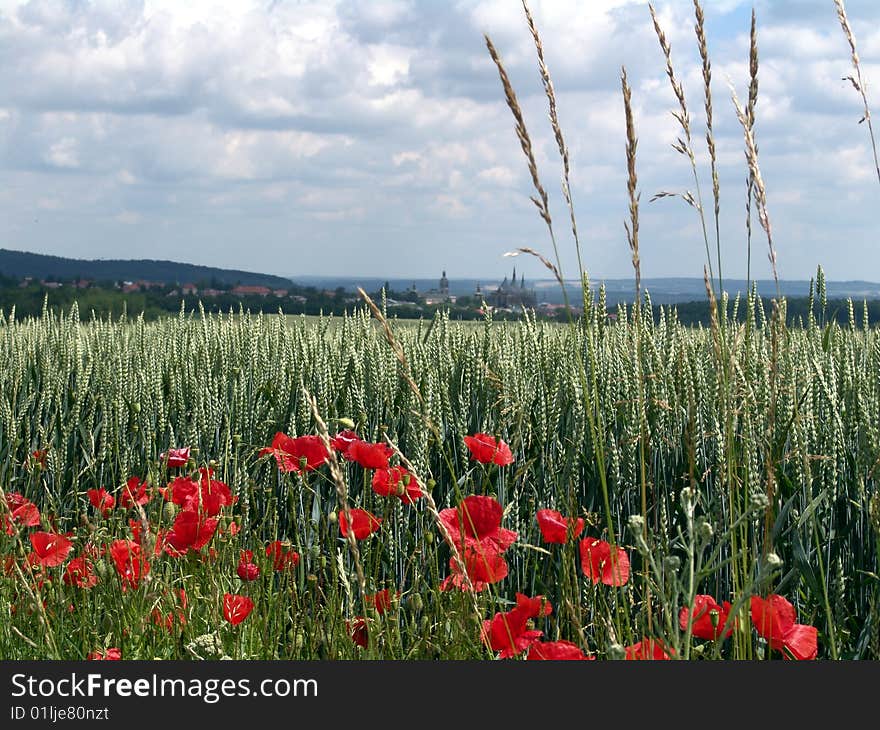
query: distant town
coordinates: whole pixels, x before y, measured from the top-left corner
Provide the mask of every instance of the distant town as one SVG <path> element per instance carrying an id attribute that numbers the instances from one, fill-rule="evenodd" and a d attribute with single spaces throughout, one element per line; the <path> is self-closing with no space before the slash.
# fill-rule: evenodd
<path id="1" fill-rule="evenodd" d="M 56 276 L 38 277 L 28 276 L 16 277 L 0 271 L 0 309 L 9 314 L 14 305 L 17 316 L 38 315 L 46 302 L 52 308 L 69 309 L 75 300 L 80 312 L 145 314 L 149 318 L 180 311 L 181 307 L 194 311 L 201 307 L 206 311 L 223 312 L 240 308 L 252 311 L 277 312 L 288 314 L 344 314 L 363 303 L 357 293 L 343 287 L 331 289 L 299 285 L 292 282 L 286 287 L 234 283 L 217 277 L 180 283 L 139 279 L 102 280 L 80 277 L 66 279 Z M 440 308 L 456 319 L 479 319 L 489 314 L 500 319 L 517 318 L 528 309 L 543 318 L 560 319 L 567 317 L 564 305 L 538 301 L 535 291 L 515 269 L 499 285 L 484 288 L 478 283 L 471 295 L 452 294 L 446 272 L 442 272 L 435 287 L 420 291 L 415 284 L 401 291 L 392 289 L 389 284 L 367 293 L 378 302 L 382 302 L 390 314 L 405 318 L 432 316 Z M 581 310 L 572 308 L 572 314 L 579 315 Z"/>
<path id="2" fill-rule="evenodd" d="M 292 277 L 160 260 L 81 260 L 0 248 L 0 314 L 4 318 L 38 316 L 45 310 L 68 313 L 76 303 L 81 318 L 128 315 L 154 319 L 183 311 L 222 313 L 245 311 L 301 315 L 343 315 L 364 305 L 356 290 L 359 285 L 378 303 L 385 306 L 389 315 L 403 319 L 431 318 L 439 310 L 458 320 L 520 319 L 526 310 L 543 320 L 562 321 L 581 315 L 581 309 L 574 306 L 567 312 L 559 284 L 549 281 L 528 281 L 516 270 L 485 285 L 475 279 L 450 279 L 444 270 L 437 279 L 409 283 L 406 279 L 392 279 L 312 276 Z M 825 282 L 827 302 L 822 313 L 809 293 L 813 290 L 813 281 L 780 281 L 790 321 L 806 320 L 812 305 L 814 316 L 848 324 L 880 321 L 880 284 L 866 281 Z M 643 290 L 650 293 L 655 321 L 661 317 L 660 305 L 672 306 L 679 321 L 686 324 L 710 324 L 702 278 L 642 279 Z M 617 319 L 619 303 L 630 305 L 634 294 L 632 280 L 602 279 L 609 322 Z M 724 280 L 728 291 L 744 293 L 752 283 L 758 288 L 766 307 L 777 292 L 773 281 Z M 582 301 L 577 283 L 571 281 L 569 293 L 572 303 Z M 739 306 L 736 315 L 742 320 L 747 307 Z"/>

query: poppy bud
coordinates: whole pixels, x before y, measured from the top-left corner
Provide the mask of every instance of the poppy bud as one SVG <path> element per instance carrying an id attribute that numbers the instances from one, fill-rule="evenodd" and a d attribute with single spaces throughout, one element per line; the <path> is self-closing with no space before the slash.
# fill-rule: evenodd
<path id="1" fill-rule="evenodd" d="M 421 610 L 423 606 L 423 602 L 421 596 L 417 594 L 412 594 L 408 600 L 408 604 L 411 609 L 412 610 L 417 612 Z"/>
<path id="2" fill-rule="evenodd" d="M 346 417 L 336 419 L 339 424 L 348 429 L 354 430 L 355 424 L 353 420 Z"/>
<path id="3" fill-rule="evenodd" d="M 626 651 L 624 647 L 616 643 L 612 643 L 608 648 L 608 658 L 611 660 L 623 660 L 626 655 Z"/>
<path id="4" fill-rule="evenodd" d="M 665 569 L 671 573 L 675 573 L 679 570 L 681 563 L 680 559 L 676 556 L 667 556 L 663 561 Z"/>
<path id="5" fill-rule="evenodd" d="M 429 478 L 426 483 L 426 487 L 428 491 L 432 491 L 436 485 L 436 481 L 434 479 L 430 478 Z"/>
<path id="6" fill-rule="evenodd" d="M 717 629 L 719 622 L 720 617 L 720 613 L 718 609 L 711 609 L 709 613 L 710 621 L 712 625 L 713 629 Z"/>
<path id="7" fill-rule="evenodd" d="M 319 564 L 322 569 L 326 569 L 327 565 L 328 565 L 328 561 L 327 557 L 322 555 L 319 560 Z"/>
<path id="8" fill-rule="evenodd" d="M 166 521 L 171 522 L 175 519 L 177 512 L 177 506 L 172 502 L 166 502 L 163 507 L 163 516 Z"/>
<path id="9" fill-rule="evenodd" d="M 105 560 L 97 560 L 94 565 L 95 571 L 102 580 L 106 580 L 109 575 L 109 568 Z"/>
<path id="10" fill-rule="evenodd" d="M 711 523 L 703 517 L 699 517 L 697 520 L 697 533 L 700 539 L 707 543 L 713 536 L 714 530 Z"/>
<path id="11" fill-rule="evenodd" d="M 328 515 L 328 521 L 332 524 L 337 522 L 337 514 L 335 511 L 331 511 Z"/>
<path id="12" fill-rule="evenodd" d="M 216 459 L 213 459 L 209 460 L 208 465 L 211 469 L 216 469 L 219 465 L 219 464 Z"/>
<path id="13" fill-rule="evenodd" d="M 434 537 L 433 533 L 429 532 L 427 532 L 424 536 L 424 540 L 426 544 L 432 544 Z"/>
<path id="14" fill-rule="evenodd" d="M 232 444 L 237 445 L 241 443 L 241 435 L 239 434 L 233 434 L 232 439 Z"/>
<path id="15" fill-rule="evenodd" d="M 784 562 L 775 552 L 769 552 L 766 557 L 767 566 L 771 569 L 781 568 Z"/>

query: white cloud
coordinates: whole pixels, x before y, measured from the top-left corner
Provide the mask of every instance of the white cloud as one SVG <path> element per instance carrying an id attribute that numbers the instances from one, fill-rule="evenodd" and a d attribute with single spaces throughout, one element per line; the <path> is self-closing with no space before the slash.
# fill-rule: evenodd
<path id="1" fill-rule="evenodd" d="M 528 198 L 534 191 L 495 69 L 483 44 L 482 32 L 492 35 L 518 95 L 561 240 L 568 224 L 558 185 L 561 167 L 536 66 L 535 50 L 518 3 L 507 0 L 459 0 L 455 3 L 371 1 L 137 0 L 72 3 L 0 0 L 0 189 L 0 235 L 15 229 L 18 246 L 45 250 L 63 230 L 67 245 L 87 256 L 115 251 L 122 235 L 136 253 L 174 257 L 184 242 L 190 259 L 242 268 L 259 252 L 271 258 L 289 250 L 291 240 L 310 243 L 313 271 L 354 270 L 379 274 L 377 261 L 430 273 L 459 256 L 477 276 L 497 271 L 500 253 L 521 244 L 540 248 L 547 233 Z M 559 115 L 571 154 L 573 191 L 592 272 L 629 276 L 630 266 L 622 224 L 627 212 L 620 64 L 626 64 L 633 93 L 642 204 L 643 275 L 701 274 L 703 241 L 693 210 L 676 201 L 646 202 L 653 192 L 694 189 L 688 161 L 669 147 L 682 132 L 669 111 L 677 109 L 645 1 L 532 0 L 532 6 L 557 94 Z M 848 48 L 826 0 L 758 2 L 760 86 L 756 131 L 783 276 L 809 276 L 839 234 L 834 221 L 845 215 L 853 254 L 835 247 L 839 275 L 861 275 L 876 225 L 862 199 L 877 184 L 858 94 L 840 78 L 852 72 Z M 730 75 L 742 100 L 748 81 L 748 2 L 705 2 L 713 71 L 715 130 L 722 195 L 722 239 L 730 246 L 729 269 L 743 270 L 744 165 L 742 131 L 733 114 L 725 79 Z M 657 1 L 656 5 L 687 97 L 704 198 L 710 197 L 701 78 L 690 0 Z M 869 2 L 848 2 L 872 102 L 873 79 L 880 85 L 880 8 Z M 36 205 L 45 211 L 38 230 L 25 217 Z"/>

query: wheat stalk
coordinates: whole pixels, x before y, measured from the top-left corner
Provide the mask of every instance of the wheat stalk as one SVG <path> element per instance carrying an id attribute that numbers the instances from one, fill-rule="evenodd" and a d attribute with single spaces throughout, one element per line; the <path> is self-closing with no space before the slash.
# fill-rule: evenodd
<path id="1" fill-rule="evenodd" d="M 641 277 L 639 247 L 639 226 L 638 211 L 640 194 L 637 193 L 636 152 L 638 140 L 636 136 L 633 115 L 631 105 L 631 90 L 628 84 L 626 69 L 622 66 L 621 75 L 621 82 L 624 105 L 626 132 L 626 154 L 628 175 L 627 180 L 627 188 L 629 200 L 630 222 L 624 224 L 628 242 L 632 255 L 632 262 L 635 274 L 636 290 L 636 305 L 640 302 Z"/>
<path id="2" fill-rule="evenodd" d="M 860 60 L 857 52 L 854 34 L 849 24 L 843 0 L 834 0 L 840 23 L 851 50 L 851 58 L 855 72 L 855 78 L 851 75 L 842 78 L 850 81 L 863 100 L 863 116 L 858 123 L 867 122 L 872 146 L 875 168 L 880 182 L 880 166 L 868 103 L 865 90 L 865 83 L 862 77 Z"/>
<path id="3" fill-rule="evenodd" d="M 743 129 L 745 144 L 745 154 L 750 172 L 754 182 L 754 190 L 753 195 L 757 206 L 759 221 L 766 234 L 769 249 L 768 253 L 778 297 L 780 296 L 779 285 L 776 263 L 777 257 L 772 238 L 772 228 L 767 209 L 766 190 L 759 166 L 757 148 L 749 121 L 740 103 L 732 84 L 728 79 L 732 99 L 738 119 Z"/>

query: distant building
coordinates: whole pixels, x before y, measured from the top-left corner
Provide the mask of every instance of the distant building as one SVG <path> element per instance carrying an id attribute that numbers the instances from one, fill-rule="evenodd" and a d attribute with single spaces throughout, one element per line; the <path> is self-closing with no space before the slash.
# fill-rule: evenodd
<path id="1" fill-rule="evenodd" d="M 272 292 L 275 296 L 280 298 L 288 296 L 289 291 L 286 289 L 276 289 L 272 291 Z"/>
<path id="2" fill-rule="evenodd" d="M 517 283 L 517 275 L 514 267 L 512 277 L 509 282 L 506 276 L 500 286 L 488 296 L 487 303 L 494 307 L 502 309 L 516 309 L 535 308 L 537 299 L 534 289 L 526 289 L 524 276 Z"/>
<path id="3" fill-rule="evenodd" d="M 267 296 L 272 293 L 272 290 L 264 286 L 239 285 L 232 289 L 232 294 L 239 296 Z"/>
<path id="4" fill-rule="evenodd" d="M 449 293 L 449 282 L 445 270 L 442 273 L 439 285 L 436 289 L 431 289 L 423 294 L 426 305 L 433 305 L 445 303 L 454 303 L 457 298 Z"/>
<path id="5" fill-rule="evenodd" d="M 186 283 L 181 286 L 181 293 L 185 296 L 190 295 L 194 295 L 198 294 L 198 289 L 195 284 L 190 283 Z"/>

